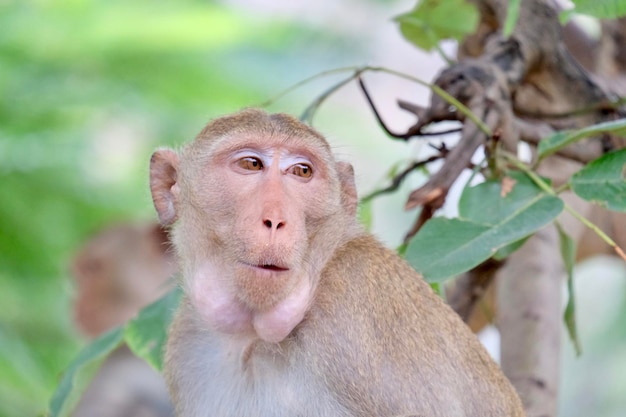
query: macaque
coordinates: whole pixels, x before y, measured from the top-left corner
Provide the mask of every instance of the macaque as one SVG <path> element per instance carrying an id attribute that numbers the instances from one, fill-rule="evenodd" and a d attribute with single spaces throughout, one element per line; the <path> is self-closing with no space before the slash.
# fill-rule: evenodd
<path id="1" fill-rule="evenodd" d="M 118 325 L 122 324 L 136 315 L 141 308 L 154 301 L 171 289 L 170 278 L 175 271 L 175 262 L 169 251 L 167 234 L 157 223 L 144 224 L 121 224 L 106 229 L 90 239 L 78 253 L 72 264 L 72 272 L 76 289 L 74 304 L 74 318 L 80 331 L 89 338 L 94 338 Z M 73 413 L 72 417 L 170 417 L 175 414 L 162 376 L 143 360 L 135 356 L 126 345 L 122 345 L 108 356 L 86 390 Z"/>
<path id="2" fill-rule="evenodd" d="M 374 417 L 414 416 L 431 417 L 486 417 L 525 416 L 515 390 L 467 327 L 406 262 L 361 229 L 356 219 L 357 196 L 351 164 L 336 161 L 323 135 L 288 115 L 249 109 L 210 122 L 193 141 L 178 152 L 168 149 L 156 150 L 150 161 L 150 184 L 153 200 L 161 224 L 172 226 L 172 239 L 178 255 L 184 296 L 168 335 L 164 371 L 178 417 L 239 416 L 351 416 Z"/>

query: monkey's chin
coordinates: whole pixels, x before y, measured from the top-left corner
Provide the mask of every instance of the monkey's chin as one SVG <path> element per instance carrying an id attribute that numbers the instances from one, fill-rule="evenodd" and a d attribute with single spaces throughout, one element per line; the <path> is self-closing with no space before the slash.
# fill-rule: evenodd
<path id="1" fill-rule="evenodd" d="M 243 262 L 237 270 L 234 279 L 235 286 L 237 290 L 237 296 L 245 306 L 254 312 L 261 312 L 269 310 L 285 299 L 295 286 L 296 282 L 296 277 L 291 270 L 285 267 L 272 265 L 251 265 Z"/>
<path id="2" fill-rule="evenodd" d="M 256 332 L 259 337 L 266 342 L 275 343 L 283 341 L 303 319 L 308 308 L 312 290 L 311 282 L 308 277 L 298 281 L 295 286 L 277 305 L 266 311 L 255 313 L 253 316 L 253 325 Z"/>

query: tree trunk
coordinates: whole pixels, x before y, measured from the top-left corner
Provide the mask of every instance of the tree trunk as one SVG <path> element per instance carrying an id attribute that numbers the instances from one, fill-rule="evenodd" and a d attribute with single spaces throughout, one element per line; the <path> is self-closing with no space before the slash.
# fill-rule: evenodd
<path id="1" fill-rule="evenodd" d="M 559 387 L 562 310 L 561 296 L 564 273 L 559 247 L 558 234 L 554 226 L 548 226 L 531 237 L 522 248 L 513 254 L 499 272 L 497 278 L 497 296 L 498 310 L 497 325 L 501 335 L 501 367 L 519 392 L 528 417 L 555 417 L 558 411 L 558 391 Z"/>

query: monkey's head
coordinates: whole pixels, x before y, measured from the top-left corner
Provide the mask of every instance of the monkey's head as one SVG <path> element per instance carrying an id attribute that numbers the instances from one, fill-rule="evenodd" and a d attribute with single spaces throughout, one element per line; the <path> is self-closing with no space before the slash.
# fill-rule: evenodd
<path id="1" fill-rule="evenodd" d="M 212 330 L 224 333 L 252 335 L 270 342 L 282 341 L 303 318 L 310 303 L 322 269 L 335 249 L 358 231 L 355 219 L 357 199 L 351 164 L 336 161 L 326 140 L 312 128 L 285 114 L 268 114 L 260 110 L 249 109 L 210 122 L 195 139 L 178 153 L 169 149 L 157 150 L 151 157 L 150 184 L 154 204 L 162 225 L 172 225 L 173 238 L 184 277 L 183 288 L 197 314 Z"/>
<path id="2" fill-rule="evenodd" d="M 135 316 L 140 309 L 157 299 L 172 287 L 168 281 L 174 270 L 174 261 L 168 251 L 168 236 L 160 225 L 153 223 L 147 224 L 121 223 L 106 228 L 85 242 L 72 261 L 71 270 L 76 292 L 74 302 L 74 319 L 81 331 L 91 337 L 95 337 Z"/>

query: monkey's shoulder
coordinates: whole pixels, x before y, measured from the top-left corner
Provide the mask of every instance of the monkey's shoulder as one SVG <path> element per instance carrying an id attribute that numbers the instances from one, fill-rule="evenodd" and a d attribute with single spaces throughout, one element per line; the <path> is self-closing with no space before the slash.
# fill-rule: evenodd
<path id="1" fill-rule="evenodd" d="M 356 297 L 361 297 L 365 294 L 375 294 L 377 298 L 388 296 L 406 298 L 407 296 L 414 297 L 430 297 L 433 293 L 420 274 L 416 271 L 394 251 L 386 247 L 371 234 L 363 233 L 352 239 L 339 248 L 326 266 L 322 273 L 321 284 L 334 287 L 333 293 L 348 291 Z"/>
<path id="2" fill-rule="evenodd" d="M 322 369 L 326 381 L 350 391 L 348 408 L 375 410 L 371 415 L 400 415 L 409 410 L 431 416 L 468 415 L 500 416 L 511 415 L 507 410 L 517 401 L 512 389 L 476 338 L 462 321 L 409 264 L 370 235 L 364 234 L 350 241 L 339 249 L 323 271 L 314 302 L 308 315 L 296 335 L 296 342 L 309 346 L 324 346 L 317 352 L 315 369 Z M 337 370 L 341 364 L 359 364 L 353 368 Z M 399 408 L 381 408 L 382 404 L 403 405 Z M 480 415 L 479 410 L 490 410 Z M 491 404 L 485 405 L 485 397 Z"/>
<path id="3" fill-rule="evenodd" d="M 337 325 L 352 328 L 357 324 L 363 327 L 360 331 L 366 335 L 371 333 L 372 337 L 382 328 L 390 338 L 397 337 L 401 342 L 406 341 L 406 330 L 417 333 L 432 332 L 432 316 L 438 317 L 447 322 L 452 312 L 432 290 L 419 274 L 408 263 L 369 234 L 362 234 L 351 240 L 338 249 L 323 271 L 316 292 L 316 299 L 310 315 L 325 320 L 337 320 Z M 453 317 L 451 326 L 464 326 L 461 321 Z M 394 329 L 402 329 L 402 334 L 395 334 Z"/>
<path id="4" fill-rule="evenodd" d="M 364 342 L 369 346 L 378 346 L 384 352 L 415 352 L 418 346 L 420 350 L 436 356 L 444 351 L 451 363 L 462 363 L 468 360 L 475 362 L 491 361 L 465 323 L 460 318 L 432 289 L 408 263 L 369 234 L 363 234 L 349 242 L 337 251 L 335 258 L 331 260 L 322 274 L 314 305 L 309 314 L 310 320 L 323 321 L 326 325 L 315 327 L 332 333 L 336 339 L 341 332 L 347 344 Z M 404 357 L 394 360 L 395 364 L 415 365 L 416 357 Z M 322 338 L 331 336 L 319 334 Z"/>

